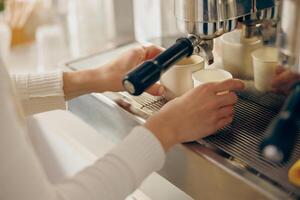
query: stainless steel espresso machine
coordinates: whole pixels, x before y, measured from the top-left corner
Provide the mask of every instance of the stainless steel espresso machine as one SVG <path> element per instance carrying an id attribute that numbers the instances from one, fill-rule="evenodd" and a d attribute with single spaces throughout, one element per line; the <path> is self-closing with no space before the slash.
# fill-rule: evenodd
<path id="1" fill-rule="evenodd" d="M 181 59 L 192 54 L 198 54 L 204 57 L 208 64 L 211 64 L 215 61 L 212 53 L 213 47 L 213 39 L 227 32 L 234 30 L 239 22 L 244 23 L 244 33 L 245 37 L 251 37 L 256 34 L 258 25 L 264 20 L 269 19 L 277 20 L 277 10 L 278 6 L 276 0 L 236 0 L 232 1 L 190 0 L 175 0 L 174 3 L 175 15 L 177 19 L 177 26 L 179 30 L 187 35 L 187 37 L 178 39 L 177 42 L 154 60 L 145 63 L 135 70 L 128 74 L 128 76 L 124 78 L 124 86 L 132 95 L 139 95 L 147 88 L 154 83 L 159 80 L 161 74 L 167 70 L 175 63 Z"/>
<path id="2" fill-rule="evenodd" d="M 194 199 L 220 199 L 224 200 L 241 199 L 300 199 L 300 188 L 289 182 L 288 172 L 291 167 L 300 157 L 300 131 L 299 88 L 296 82 L 288 97 L 273 93 L 263 93 L 255 91 L 242 91 L 237 93 L 239 99 L 235 109 L 234 122 L 218 131 L 215 135 L 193 142 L 176 146 L 167 153 L 165 165 L 158 173 L 171 183 Z M 170 2 L 174 1 L 174 10 L 177 26 L 181 33 L 181 37 L 177 35 L 168 36 L 162 34 L 160 39 L 172 44 L 160 55 L 154 59 L 142 64 L 124 78 L 124 86 L 128 92 L 96 94 L 88 95 L 77 98 L 69 102 L 69 109 L 88 123 L 106 137 L 110 137 L 113 141 L 119 141 L 128 134 L 132 128 L 145 122 L 148 117 L 159 111 L 162 106 L 167 102 L 164 98 L 152 96 L 142 91 L 160 79 L 161 75 L 179 60 L 192 54 L 198 54 L 204 57 L 208 64 L 213 63 L 218 57 L 212 53 L 215 38 L 242 26 L 242 32 L 246 38 L 264 34 L 264 22 L 278 27 L 277 44 L 280 54 L 280 65 L 298 74 L 299 70 L 300 0 L 168 0 L 161 0 L 165 7 L 159 10 L 165 14 L 172 10 Z M 68 62 L 63 65 L 76 70 L 100 66 L 138 44 L 133 40 L 128 44 L 128 40 L 123 44 L 102 52 Z M 116 9 L 117 18 L 122 19 L 119 24 L 126 28 L 125 32 L 134 32 L 134 30 L 127 30 L 129 18 L 128 13 L 132 13 L 135 6 L 129 6 L 135 1 L 127 0 L 118 0 L 119 4 Z M 173 23 L 172 16 L 168 16 L 163 23 L 156 23 L 164 26 L 167 22 Z M 146 10 L 150 4 L 148 0 L 144 0 Z M 151 191 L 157 194 L 155 187 L 151 186 Z M 170 29 L 172 34 L 176 30 Z M 124 17 L 127 21 L 124 26 Z"/>
<path id="3" fill-rule="evenodd" d="M 176 43 L 154 59 L 144 63 L 125 77 L 123 83 L 125 89 L 132 95 L 140 95 L 150 86 L 160 79 L 160 76 L 179 60 L 194 54 L 201 55 L 209 65 L 214 62 L 213 49 L 213 39 L 236 28 L 239 22 L 243 27 L 243 36 L 247 38 L 260 34 L 261 28 L 260 24 L 266 20 L 272 20 L 278 27 L 277 39 L 278 43 L 280 65 L 296 73 L 300 72 L 299 66 L 300 44 L 300 0 L 217 0 L 174 0 L 174 8 L 178 29 L 187 36 L 178 39 Z M 300 156 L 299 122 L 300 104 L 300 83 L 295 83 L 288 98 L 274 94 L 263 94 L 244 92 L 239 93 L 239 101 L 234 121 L 231 125 L 219 131 L 221 133 L 198 142 L 203 145 L 220 150 L 230 158 L 237 159 L 240 164 L 272 182 L 295 197 L 300 198 L 300 189 L 289 183 L 287 176 L 288 169 Z M 160 101 L 151 104 L 154 109 L 164 104 Z"/>

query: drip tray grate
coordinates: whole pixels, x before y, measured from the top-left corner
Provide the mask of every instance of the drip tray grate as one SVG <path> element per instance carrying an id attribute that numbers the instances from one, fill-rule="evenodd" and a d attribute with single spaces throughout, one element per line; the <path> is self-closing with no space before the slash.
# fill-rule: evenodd
<path id="1" fill-rule="evenodd" d="M 284 97 L 270 93 L 266 94 L 255 92 L 244 91 L 238 93 L 239 99 L 238 103 L 235 109 L 235 116 L 233 122 L 228 126 L 222 129 L 216 134 L 199 141 L 203 144 L 206 144 L 222 151 L 245 164 L 254 171 L 266 177 L 274 183 L 299 197 L 300 195 L 300 189 L 289 183 L 288 178 L 288 170 L 300 157 L 300 137 L 298 137 L 298 141 L 295 148 L 294 148 L 292 157 L 289 162 L 284 165 L 274 163 L 264 159 L 262 155 L 258 152 L 259 145 L 266 134 L 266 130 L 273 119 L 277 116 L 284 101 Z M 134 97 L 122 92 L 125 97 L 131 101 L 134 101 L 137 106 L 148 115 L 151 115 L 156 112 L 167 102 L 165 99 L 159 98 L 146 94 L 138 97 Z M 299 122 L 299 129 L 300 127 L 300 120 Z"/>

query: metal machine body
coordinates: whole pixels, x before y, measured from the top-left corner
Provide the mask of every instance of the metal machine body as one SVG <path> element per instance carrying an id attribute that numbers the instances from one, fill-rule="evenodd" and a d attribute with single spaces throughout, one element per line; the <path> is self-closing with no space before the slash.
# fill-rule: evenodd
<path id="1" fill-rule="evenodd" d="M 267 19 L 276 19 L 277 15 L 277 0 L 235 0 L 231 1 L 225 0 L 218 1 L 214 0 L 174 0 L 174 10 L 178 28 L 182 33 L 196 35 L 201 40 L 212 40 L 227 32 L 234 30 L 237 26 L 238 22 L 244 24 L 244 36 L 248 38 L 253 36 L 256 34 L 257 24 L 258 24 Z M 213 42 L 210 42 L 210 49 L 213 50 Z"/>
<path id="2" fill-rule="evenodd" d="M 294 0 L 283 0 L 282 3 L 281 15 L 279 31 L 278 35 L 279 45 L 279 50 L 280 62 L 283 67 L 291 69 L 296 72 L 300 72 L 299 64 L 300 48 L 300 11 L 299 13 L 300 7 L 300 1 Z"/>
<path id="3" fill-rule="evenodd" d="M 212 39 L 217 37 L 224 33 L 231 31 L 235 29 L 238 21 L 241 21 L 245 23 L 250 26 L 255 22 L 265 19 L 272 19 L 275 15 L 275 10 L 276 0 L 235 0 L 231 1 L 225 0 L 218 1 L 214 0 L 175 0 L 175 14 L 177 21 L 177 26 L 180 31 L 184 33 L 198 35 L 201 39 L 206 40 Z"/>
<path id="4" fill-rule="evenodd" d="M 149 62 L 144 63 L 134 70 L 127 74 L 123 81 L 124 88 L 131 94 L 135 95 L 139 95 L 161 78 L 159 77 L 179 60 L 194 54 L 201 55 L 210 65 L 215 61 L 212 53 L 213 49 L 213 39 L 236 28 L 238 22 L 244 23 L 245 27 L 245 37 L 252 37 L 256 32 L 256 25 L 265 19 L 272 19 L 276 18 L 277 8 L 276 0 L 206 0 L 174 0 L 174 10 L 177 21 L 177 26 L 180 31 L 187 35 L 185 45 L 177 44 L 182 43 L 182 39 L 181 39 L 168 49 L 156 58 Z M 171 55 L 169 50 L 173 53 Z"/>
<path id="5" fill-rule="evenodd" d="M 255 29 L 262 20 L 270 19 L 279 20 L 280 24 L 278 31 L 278 43 L 280 62 L 283 67 L 290 68 L 296 72 L 300 72 L 299 64 L 300 48 L 300 1 L 294 0 L 231 0 L 233 1 L 225 0 L 218 1 L 214 0 L 174 0 L 174 9 L 178 30 L 183 33 L 195 35 L 201 40 L 211 40 L 225 33 L 234 30 L 236 27 L 238 21 L 245 25 L 244 31 L 245 37 L 251 37 L 255 33 Z M 280 18 L 278 15 L 278 10 L 280 10 Z"/>

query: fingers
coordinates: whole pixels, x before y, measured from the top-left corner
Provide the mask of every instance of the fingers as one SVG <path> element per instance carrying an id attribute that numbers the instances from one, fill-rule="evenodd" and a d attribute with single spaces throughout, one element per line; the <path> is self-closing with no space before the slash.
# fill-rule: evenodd
<path id="1" fill-rule="evenodd" d="M 283 72 L 274 76 L 271 84 L 272 84 L 273 91 L 279 93 L 287 94 L 290 90 L 294 83 L 300 80 L 300 76 L 296 73 L 295 73 L 290 70 L 284 70 Z"/>
<path id="2" fill-rule="evenodd" d="M 162 96 L 164 94 L 165 90 L 163 86 L 158 84 L 154 84 L 154 85 L 150 87 L 150 88 L 146 90 L 146 92 L 154 96 Z"/>
<path id="3" fill-rule="evenodd" d="M 128 55 L 129 60 L 127 61 L 135 65 L 138 65 L 144 61 L 152 59 L 162 52 L 164 49 L 160 47 L 154 45 L 146 46 L 148 47 L 140 45 L 131 49 L 123 55 Z"/>
<path id="4" fill-rule="evenodd" d="M 273 78 L 272 85 L 274 87 L 280 87 L 280 86 L 289 84 L 294 81 L 298 79 L 298 75 L 290 70 L 287 70 L 283 72 Z"/>
<path id="5" fill-rule="evenodd" d="M 283 72 L 282 72 L 278 74 L 276 74 L 278 75 L 274 77 L 272 81 L 272 86 L 274 87 L 278 87 L 282 85 L 287 83 L 289 80 L 290 73 L 289 71 L 285 71 Z"/>
<path id="6" fill-rule="evenodd" d="M 229 124 L 233 121 L 233 116 L 228 116 L 230 117 L 226 117 L 219 120 L 216 126 L 216 128 L 217 130 L 222 128 Z"/>
<path id="7" fill-rule="evenodd" d="M 146 47 L 145 46 L 143 47 L 145 54 L 144 60 L 149 60 L 154 58 L 159 54 L 165 50 L 164 48 L 158 46 L 152 45 Z"/>
<path id="8" fill-rule="evenodd" d="M 226 91 L 235 91 L 244 89 L 245 85 L 243 81 L 236 79 L 230 79 L 225 81 L 218 83 L 217 82 L 213 88 L 213 92 L 217 94 L 218 93 Z"/>
<path id="9" fill-rule="evenodd" d="M 228 117 L 233 116 L 234 112 L 234 107 L 232 104 L 231 106 L 227 106 L 223 107 L 218 110 L 218 118 L 224 118 Z"/>
<path id="10" fill-rule="evenodd" d="M 144 59 L 144 50 L 142 46 L 138 46 L 133 48 L 123 53 L 117 60 L 118 63 L 116 65 L 120 66 L 127 71 L 128 71 L 134 67 L 135 67 L 141 63 Z"/>
<path id="11" fill-rule="evenodd" d="M 222 95 L 217 96 L 217 97 L 216 101 L 217 105 L 218 108 L 234 105 L 236 104 L 238 99 L 236 94 L 233 92 L 229 92 L 229 93 Z"/>

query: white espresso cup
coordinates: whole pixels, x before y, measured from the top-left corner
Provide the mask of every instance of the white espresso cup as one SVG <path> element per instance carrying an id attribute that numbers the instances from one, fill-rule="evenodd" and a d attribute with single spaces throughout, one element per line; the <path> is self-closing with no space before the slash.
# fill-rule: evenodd
<path id="1" fill-rule="evenodd" d="M 194 73 L 193 74 L 194 87 L 196 87 L 205 83 L 214 82 L 221 82 L 233 78 L 232 74 L 227 71 L 220 69 L 203 69 L 205 70 L 201 70 Z M 218 93 L 219 95 L 224 94 L 229 92 L 227 91 L 222 92 Z"/>
<path id="2" fill-rule="evenodd" d="M 253 80 L 253 67 L 252 62 L 251 53 L 262 46 L 262 42 L 259 38 L 255 37 L 254 38 L 246 39 L 242 37 L 242 30 L 236 30 L 225 34 L 221 35 L 222 47 L 222 56 L 223 68 L 231 73 L 235 78 L 239 78 L 249 80 Z"/>
<path id="3" fill-rule="evenodd" d="M 200 70 L 204 68 L 204 60 L 201 56 L 193 55 L 188 58 L 183 59 L 170 69 L 164 74 L 162 76 L 160 80 L 160 82 L 165 88 L 165 93 L 164 97 L 169 100 L 178 97 L 182 95 L 189 90 L 193 88 L 193 84 L 192 73 L 196 71 Z"/>
<path id="4" fill-rule="evenodd" d="M 225 80 L 232 79 L 233 77 L 231 73 L 227 71 L 220 69 L 203 69 L 205 70 L 201 70 L 194 73 L 193 74 L 194 87 L 196 87 L 202 84 L 212 82 L 220 82 Z"/>
<path id="5" fill-rule="evenodd" d="M 252 55 L 254 71 L 254 84 L 256 89 L 263 92 L 266 92 L 271 90 L 271 82 L 276 70 L 278 63 L 278 50 L 274 47 L 264 47 L 253 52 Z"/>

